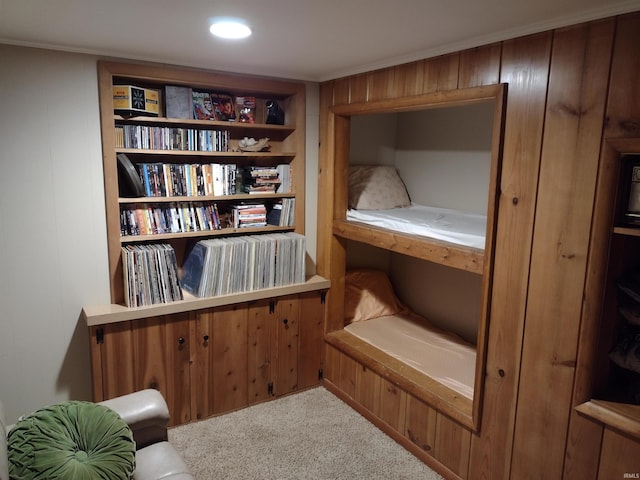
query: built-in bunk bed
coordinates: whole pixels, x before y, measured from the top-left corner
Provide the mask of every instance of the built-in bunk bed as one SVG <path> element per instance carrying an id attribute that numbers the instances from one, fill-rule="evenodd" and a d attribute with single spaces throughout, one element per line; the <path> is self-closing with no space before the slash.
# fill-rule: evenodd
<path id="1" fill-rule="evenodd" d="M 410 99 L 334 107 L 336 148 L 333 160 L 334 190 L 331 260 L 333 285 L 344 285 L 344 298 L 333 297 L 326 337 L 329 344 L 431 406 L 473 430 L 478 429 L 488 322 L 501 141 L 504 87 L 498 85 Z M 460 143 L 452 152 L 451 146 L 458 136 Z M 348 145 L 338 145 L 339 140 L 349 138 Z"/>

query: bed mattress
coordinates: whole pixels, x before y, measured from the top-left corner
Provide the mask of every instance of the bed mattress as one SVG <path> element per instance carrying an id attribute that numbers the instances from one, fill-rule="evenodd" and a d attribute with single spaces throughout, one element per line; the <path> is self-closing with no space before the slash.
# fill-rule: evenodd
<path id="1" fill-rule="evenodd" d="M 392 316 L 385 316 L 349 324 L 345 329 L 362 340 L 378 348 L 464 396 L 469 399 L 473 398 L 476 356 L 476 349 L 455 334 L 439 329 L 423 318 L 413 313 L 400 313 Z"/>
<path id="2" fill-rule="evenodd" d="M 366 223 L 373 226 L 410 234 L 424 236 L 460 245 L 483 249 L 485 245 L 486 223 L 486 215 L 468 213 L 455 210 L 413 204 L 409 207 L 384 210 L 359 210 L 351 209 L 347 211 L 346 219 Z"/>

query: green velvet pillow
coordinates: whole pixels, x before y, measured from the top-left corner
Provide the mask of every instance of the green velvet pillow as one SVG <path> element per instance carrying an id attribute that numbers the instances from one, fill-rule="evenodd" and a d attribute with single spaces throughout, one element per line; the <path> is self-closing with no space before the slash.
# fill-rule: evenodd
<path id="1" fill-rule="evenodd" d="M 20 420 L 11 430 L 8 437 L 8 449 L 10 476 L 12 480 L 108 480 L 131 479 L 135 467 L 135 444 L 131 430 L 117 413 L 105 406 L 88 402 L 70 401 L 43 408 Z"/>

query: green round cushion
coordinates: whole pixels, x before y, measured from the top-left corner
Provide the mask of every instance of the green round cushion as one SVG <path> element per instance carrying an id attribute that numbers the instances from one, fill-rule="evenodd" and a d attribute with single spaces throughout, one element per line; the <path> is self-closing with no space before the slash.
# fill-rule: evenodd
<path id="1" fill-rule="evenodd" d="M 135 444 L 131 430 L 117 413 L 105 406 L 94 403 L 77 401 L 70 401 L 43 408 L 18 421 L 8 435 L 8 450 L 10 478 L 17 480 L 108 480 L 131 479 L 135 467 Z"/>

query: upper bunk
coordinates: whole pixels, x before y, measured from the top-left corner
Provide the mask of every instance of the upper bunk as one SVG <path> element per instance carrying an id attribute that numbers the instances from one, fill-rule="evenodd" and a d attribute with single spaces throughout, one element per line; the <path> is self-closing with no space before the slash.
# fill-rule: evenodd
<path id="1" fill-rule="evenodd" d="M 481 275 L 485 273 L 486 259 L 492 256 L 500 163 L 504 85 L 494 85 L 391 100 L 333 106 L 336 122 L 336 148 L 334 158 L 335 199 L 332 232 L 336 237 L 372 245 L 386 250 Z M 401 190 L 387 173 L 375 179 L 377 174 L 354 172 L 373 165 L 380 167 L 394 167 L 409 194 L 407 200 L 398 201 L 396 191 Z M 354 205 L 356 195 L 367 199 Z M 389 196 L 397 200 L 389 203 Z"/>

